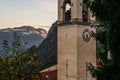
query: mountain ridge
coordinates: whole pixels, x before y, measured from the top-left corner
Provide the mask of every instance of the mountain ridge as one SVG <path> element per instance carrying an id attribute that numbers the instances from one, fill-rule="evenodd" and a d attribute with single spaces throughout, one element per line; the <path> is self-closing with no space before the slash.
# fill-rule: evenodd
<path id="1" fill-rule="evenodd" d="M 15 31 L 20 38 L 20 42 L 21 40 L 22 44 L 27 43 L 29 44 L 25 45 L 25 49 L 32 47 L 33 45 L 38 46 L 46 37 L 48 32 L 44 29 L 40 28 L 35 28 L 32 26 L 23 26 L 19 27 L 11 28 L 0 29 L 0 49 L 2 49 L 2 44 L 3 40 L 7 40 L 9 44 L 10 43 L 11 44 L 13 40 L 13 35 Z"/>

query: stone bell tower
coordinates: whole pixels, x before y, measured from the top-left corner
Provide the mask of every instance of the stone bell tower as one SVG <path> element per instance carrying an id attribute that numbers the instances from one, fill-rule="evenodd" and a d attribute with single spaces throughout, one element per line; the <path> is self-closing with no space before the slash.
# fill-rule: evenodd
<path id="1" fill-rule="evenodd" d="M 58 79 L 56 80 L 95 80 L 95 78 L 92 78 L 91 74 L 86 69 L 88 63 L 92 63 L 95 67 L 96 65 L 96 40 L 94 36 L 95 32 L 96 34 L 96 29 L 90 26 L 95 23 L 95 17 L 93 17 L 91 13 L 85 4 L 83 0 L 58 0 Z"/>

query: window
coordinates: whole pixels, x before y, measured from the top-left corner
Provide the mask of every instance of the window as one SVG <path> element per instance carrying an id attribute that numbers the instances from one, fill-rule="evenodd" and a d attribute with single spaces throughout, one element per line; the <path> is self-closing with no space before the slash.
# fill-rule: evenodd
<path id="1" fill-rule="evenodd" d="M 83 3 L 82 8 L 82 16 L 83 22 L 87 22 L 88 20 L 88 9 L 85 3 Z"/>
<path id="2" fill-rule="evenodd" d="M 64 18 L 65 22 L 69 22 L 71 19 L 71 1 L 69 0 L 65 0 L 63 4 L 64 6 L 64 12 L 63 10 L 64 14 Z"/>

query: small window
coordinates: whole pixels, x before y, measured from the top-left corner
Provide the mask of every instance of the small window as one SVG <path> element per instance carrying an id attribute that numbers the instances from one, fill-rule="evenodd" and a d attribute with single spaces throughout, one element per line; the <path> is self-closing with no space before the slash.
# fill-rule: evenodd
<path id="1" fill-rule="evenodd" d="M 71 8 L 70 4 L 67 3 L 65 7 L 65 21 L 67 21 L 67 22 L 71 20 Z"/>
<path id="2" fill-rule="evenodd" d="M 63 15 L 65 22 L 69 22 L 71 19 L 71 0 L 65 0 L 63 4 L 64 6 L 64 12 L 63 10 L 64 14 L 63 12 L 64 16 Z"/>
<path id="3" fill-rule="evenodd" d="M 82 11 L 82 16 L 83 22 L 88 22 L 88 8 L 85 3 L 83 3 L 82 8 L 83 8 Z"/>

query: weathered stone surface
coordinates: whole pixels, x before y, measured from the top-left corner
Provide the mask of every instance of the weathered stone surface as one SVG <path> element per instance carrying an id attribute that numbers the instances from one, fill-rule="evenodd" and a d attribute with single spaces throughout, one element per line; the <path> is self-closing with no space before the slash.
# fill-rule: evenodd
<path id="1" fill-rule="evenodd" d="M 92 79 L 91 75 L 86 70 L 87 63 L 89 63 L 89 62 L 95 65 L 96 63 L 96 42 L 95 38 L 92 37 L 89 42 L 86 42 L 84 41 L 82 36 L 84 29 L 89 29 L 90 31 L 94 31 L 95 33 L 95 29 L 90 27 L 91 26 L 79 25 L 68 25 L 64 26 L 58 27 L 58 80 L 69 80 L 67 79 L 72 80 L 95 80 L 93 79 Z"/>
<path id="2" fill-rule="evenodd" d="M 93 79 L 88 71 L 86 71 L 86 67 L 89 62 L 93 64 L 94 65 L 96 65 L 96 40 L 93 36 L 92 38 L 91 32 L 96 33 L 96 30 L 93 28 L 91 28 L 91 24 L 94 22 L 95 18 L 96 17 L 93 17 L 91 13 L 87 7 L 84 6 L 86 6 L 83 2 L 83 0 L 58 0 L 58 80 L 96 80 L 94 79 Z M 70 16 L 70 20 L 69 21 L 65 19 L 67 15 L 65 14 L 66 8 L 66 4 L 68 4 L 70 5 L 70 9 L 69 10 L 71 15 L 68 16 Z M 84 14 L 84 10 L 85 10 L 87 14 Z"/>

